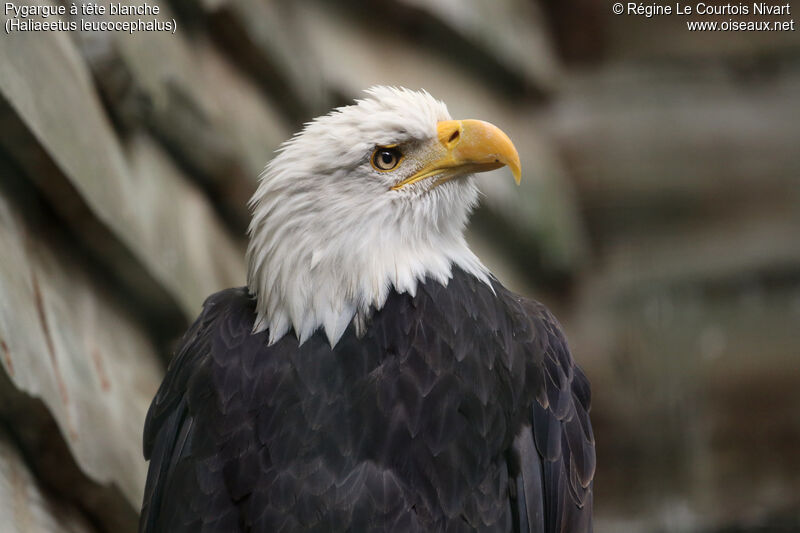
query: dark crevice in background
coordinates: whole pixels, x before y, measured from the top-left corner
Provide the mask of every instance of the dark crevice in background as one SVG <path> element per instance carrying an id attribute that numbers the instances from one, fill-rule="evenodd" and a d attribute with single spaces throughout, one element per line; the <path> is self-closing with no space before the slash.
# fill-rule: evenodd
<path id="1" fill-rule="evenodd" d="M 209 200 L 208 204 L 235 236 L 242 238 L 245 234 L 249 219 L 244 208 L 252 192 L 251 188 L 245 188 L 244 184 L 253 184 L 254 180 L 248 174 L 241 162 L 229 156 L 227 146 L 213 143 L 214 135 L 205 138 L 205 142 L 190 154 L 176 138 L 184 131 L 201 132 L 213 127 L 206 119 L 204 114 L 176 87 L 169 87 L 167 105 L 169 113 L 157 110 L 151 98 L 137 87 L 134 76 L 116 54 L 112 52 L 108 57 L 97 59 L 89 64 L 103 106 L 121 140 L 124 149 L 126 140 L 137 134 L 149 133 L 169 155 L 171 160 L 183 173 L 192 178 L 192 182 Z"/>
<path id="2" fill-rule="evenodd" d="M 83 263 L 93 280 L 100 282 L 112 293 L 116 293 L 121 306 L 141 324 L 145 326 L 162 355 L 166 358 L 172 342 L 187 327 L 187 321 L 176 302 L 111 230 L 97 219 L 81 195 L 25 127 L 4 100 L 0 96 L 0 172 L 3 178 L 0 184 L 5 194 L 14 199 L 29 224 L 39 228 L 42 235 L 69 244 L 69 248 L 84 259 Z"/>
<path id="3" fill-rule="evenodd" d="M 246 29 L 241 26 L 239 16 L 232 12 L 230 7 L 224 7 L 209 16 L 207 24 L 212 36 L 221 49 L 227 52 L 227 56 L 249 77 L 257 82 L 260 87 L 278 106 L 290 123 L 299 125 L 325 110 L 311 107 L 309 103 L 302 101 L 288 81 L 277 60 L 261 52 L 261 48 L 251 40 Z"/>
<path id="4" fill-rule="evenodd" d="M 612 4 L 593 0 L 544 0 L 542 4 L 556 43 L 555 48 L 562 61 L 572 65 L 588 65 L 600 62 L 604 59 L 606 52 L 606 26 L 603 22 Z"/>
<path id="5" fill-rule="evenodd" d="M 371 0 L 343 0 L 339 4 L 364 27 L 374 28 L 379 31 L 390 31 L 409 41 L 423 45 L 426 51 L 458 65 L 471 76 L 509 98 L 542 103 L 552 96 L 544 83 L 531 82 L 510 66 L 501 64 L 496 57 L 424 9 L 405 3 L 394 1 L 381 2 L 379 9 Z"/>
<path id="6" fill-rule="evenodd" d="M 88 477 L 77 464 L 54 418 L 43 402 L 16 388 L 0 367 L 0 427 L 7 433 L 45 494 L 57 501 L 70 505 L 77 509 L 96 531 L 108 533 L 136 533 L 138 524 L 138 510 L 134 509 L 116 486 L 106 486 L 98 483 Z"/>

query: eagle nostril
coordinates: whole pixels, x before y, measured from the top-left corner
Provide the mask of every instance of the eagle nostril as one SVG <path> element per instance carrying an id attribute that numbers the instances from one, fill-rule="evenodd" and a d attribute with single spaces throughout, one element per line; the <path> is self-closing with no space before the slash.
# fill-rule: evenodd
<path id="1" fill-rule="evenodd" d="M 450 136 L 448 140 L 448 144 L 450 144 L 454 142 L 459 138 L 460 134 L 460 129 L 456 129 Z"/>

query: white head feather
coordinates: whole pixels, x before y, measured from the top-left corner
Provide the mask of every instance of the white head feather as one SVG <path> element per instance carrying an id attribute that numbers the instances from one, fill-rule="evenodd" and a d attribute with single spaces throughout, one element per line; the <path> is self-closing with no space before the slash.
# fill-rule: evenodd
<path id="1" fill-rule="evenodd" d="M 421 167 L 429 146 L 437 141 L 437 122 L 451 119 L 445 104 L 424 92 L 378 86 L 368 90 L 368 97 L 309 122 L 304 130 L 285 143 L 263 172 L 258 188 L 250 203 L 254 215 L 249 228 L 250 241 L 247 253 L 249 290 L 257 298 L 256 332 L 269 328 L 269 342 L 273 344 L 293 328 L 302 343 L 322 326 L 332 347 L 353 320 L 361 331 L 371 309 L 381 309 L 391 289 L 415 294 L 418 283 L 428 277 L 447 285 L 454 264 L 488 284 L 488 271 L 470 250 L 463 235 L 470 213 L 477 203 L 478 192 L 472 175 L 434 187 L 421 181 L 394 191 L 391 187 Z M 407 146 L 407 154 L 395 172 L 381 172 L 372 167 L 371 158 L 376 146 L 397 145 Z"/>

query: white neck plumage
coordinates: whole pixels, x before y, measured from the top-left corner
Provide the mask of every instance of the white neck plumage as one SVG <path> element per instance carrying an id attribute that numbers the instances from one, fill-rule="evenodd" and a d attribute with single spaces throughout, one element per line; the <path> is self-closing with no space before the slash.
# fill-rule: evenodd
<path id="1" fill-rule="evenodd" d="M 419 283 L 428 278 L 447 285 L 455 265 L 489 284 L 488 271 L 468 247 L 463 232 L 470 212 L 477 199 L 477 191 L 470 177 L 468 183 L 436 188 L 432 193 L 411 200 L 387 193 L 378 202 L 358 203 L 357 191 L 351 191 L 356 197 L 348 203 L 322 202 L 307 197 L 302 191 L 288 196 L 275 189 L 280 180 L 264 179 L 252 202 L 254 216 L 250 228 L 250 244 L 248 250 L 248 284 L 257 301 L 256 331 L 269 330 L 269 344 L 275 343 L 292 329 L 302 344 L 321 326 L 333 347 L 354 320 L 357 333 L 363 333 L 371 310 L 381 310 L 391 290 L 415 295 Z"/>

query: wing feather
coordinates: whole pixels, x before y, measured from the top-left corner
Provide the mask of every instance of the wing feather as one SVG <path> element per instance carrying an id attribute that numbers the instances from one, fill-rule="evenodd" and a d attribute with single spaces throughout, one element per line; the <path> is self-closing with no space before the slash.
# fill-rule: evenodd
<path id="1" fill-rule="evenodd" d="M 541 361 L 542 389 L 537 392 L 526 421 L 514 442 L 513 449 L 519 457 L 515 479 L 517 515 L 516 531 L 544 533 L 586 533 L 591 531 L 593 477 L 596 463 L 594 438 L 588 415 L 591 399 L 590 387 L 585 375 L 572 359 L 565 338 L 557 321 L 544 306 L 534 300 L 516 299 L 522 304 L 527 323 L 523 329 L 533 333 L 527 344 L 530 358 Z"/>
<path id="2" fill-rule="evenodd" d="M 204 487 L 203 474 L 209 470 L 188 471 L 185 459 L 189 458 L 198 445 L 197 439 L 209 439 L 208 434 L 197 435 L 195 420 L 191 413 L 197 411 L 196 403 L 210 400 L 205 391 L 208 378 L 206 368 L 215 343 L 230 344 L 235 336 L 243 334 L 221 325 L 226 323 L 224 315 L 236 307 L 227 304 L 232 300 L 247 300 L 242 289 L 231 289 L 211 296 L 204 304 L 203 311 L 181 340 L 167 373 L 149 409 L 145 424 L 143 444 L 145 458 L 150 460 L 140 522 L 140 533 L 154 533 L 165 530 L 165 523 L 179 524 L 186 528 L 204 516 L 213 517 L 217 528 L 221 522 L 232 520 L 230 509 L 219 510 L 226 502 L 218 500 L 203 511 L 196 509 L 182 517 L 168 515 L 177 511 L 171 498 L 176 494 L 192 492 L 184 491 L 186 482 L 198 483 L 201 493 L 215 490 L 216 476 L 210 476 Z M 224 391 L 237 390 L 231 383 Z"/>

